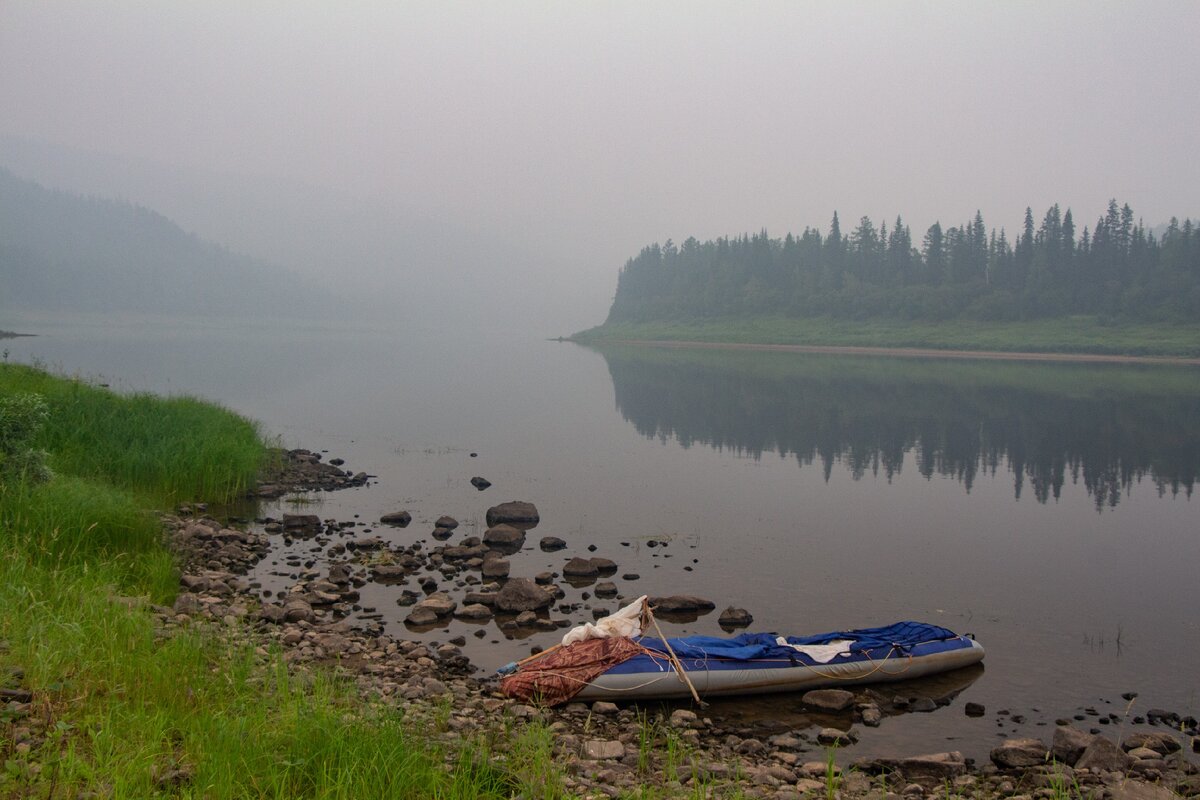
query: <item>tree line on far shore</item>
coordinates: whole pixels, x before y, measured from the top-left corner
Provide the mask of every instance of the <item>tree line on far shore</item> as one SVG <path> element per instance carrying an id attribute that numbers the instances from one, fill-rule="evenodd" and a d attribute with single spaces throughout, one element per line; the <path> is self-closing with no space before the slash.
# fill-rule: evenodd
<path id="1" fill-rule="evenodd" d="M 863 217 L 852 231 L 844 234 L 836 211 L 827 234 L 808 227 L 801 234 L 772 239 L 766 231 L 700 242 L 695 239 L 648 246 L 623 266 L 608 322 L 775 315 L 865 318 L 1019 320 L 1086 314 L 1114 321 L 1186 322 L 1200 320 L 1200 224 L 1173 218 L 1158 236 L 1136 220 L 1132 209 L 1113 200 L 1093 226 L 1078 230 L 1071 210 L 1052 205 L 1037 224 L 1031 209 L 1026 209 L 1022 231 L 1011 240 L 1004 229 L 989 231 L 979 211 L 968 224 L 945 228 L 934 222 L 918 243 L 900 216 L 891 226 Z"/>

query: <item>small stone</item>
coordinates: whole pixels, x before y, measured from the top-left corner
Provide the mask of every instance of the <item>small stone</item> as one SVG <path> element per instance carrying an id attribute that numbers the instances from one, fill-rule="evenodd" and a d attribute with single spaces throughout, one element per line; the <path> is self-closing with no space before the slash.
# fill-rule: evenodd
<path id="1" fill-rule="evenodd" d="M 605 701 L 596 701 L 592 703 L 591 710 L 593 714 L 600 715 L 615 715 L 619 712 L 619 708 L 613 703 Z"/>
<path id="2" fill-rule="evenodd" d="M 620 741 L 598 740 L 589 740 L 583 744 L 583 757 L 592 760 L 605 760 L 621 758 L 624 754 L 624 746 Z"/>
<path id="3" fill-rule="evenodd" d="M 964 707 L 965 714 L 969 717 L 981 717 L 985 715 L 986 711 L 986 707 L 982 704 L 974 702 L 967 702 Z"/>
<path id="4" fill-rule="evenodd" d="M 696 713 L 687 709 L 677 709 L 670 715 L 670 726 L 678 728 L 682 727 L 685 728 L 696 727 L 699 723 L 699 719 Z"/>

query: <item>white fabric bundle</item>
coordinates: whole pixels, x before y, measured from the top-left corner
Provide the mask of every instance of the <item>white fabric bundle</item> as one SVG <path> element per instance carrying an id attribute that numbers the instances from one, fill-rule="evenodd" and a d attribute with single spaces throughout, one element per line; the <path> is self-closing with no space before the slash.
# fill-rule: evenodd
<path id="1" fill-rule="evenodd" d="M 633 638 L 641 634 L 641 617 L 648 596 L 643 595 L 628 605 L 620 609 L 611 615 L 602 618 L 593 623 L 586 623 L 570 630 L 562 639 L 563 646 L 590 639 L 625 637 Z"/>

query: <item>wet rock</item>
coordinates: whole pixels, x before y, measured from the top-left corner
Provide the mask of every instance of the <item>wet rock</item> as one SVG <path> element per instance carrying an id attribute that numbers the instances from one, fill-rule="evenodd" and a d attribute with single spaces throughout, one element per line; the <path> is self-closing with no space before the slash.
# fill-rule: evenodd
<path id="1" fill-rule="evenodd" d="M 438 618 L 451 615 L 457 607 L 457 602 L 450 598 L 449 595 L 443 592 L 436 592 L 416 604 L 414 611 L 425 609 L 432 611 Z"/>
<path id="2" fill-rule="evenodd" d="M 444 515 L 435 520 L 435 527 L 440 528 L 444 528 L 448 530 L 452 530 L 458 527 L 459 523 L 455 518 Z"/>
<path id="3" fill-rule="evenodd" d="M 991 761 L 998 767 L 1010 769 L 1017 768 L 1022 768 L 1045 763 L 1050 750 L 1040 740 L 1028 738 L 1007 739 L 998 747 L 993 749 L 990 754 Z"/>
<path id="4" fill-rule="evenodd" d="M 618 714 L 619 710 L 618 706 L 614 703 L 605 701 L 597 701 L 592 703 L 591 708 L 591 712 L 597 715 L 610 716 Z"/>
<path id="5" fill-rule="evenodd" d="M 740 628 L 748 627 L 754 621 L 752 616 L 746 609 L 730 606 L 721 613 L 718 619 L 718 624 L 723 630 L 730 631 Z"/>
<path id="6" fill-rule="evenodd" d="M 514 620 L 519 627 L 532 627 L 536 625 L 538 620 L 537 614 L 533 611 L 524 611 L 517 615 L 516 619 Z"/>
<path id="7" fill-rule="evenodd" d="M 435 527 L 431 535 L 435 540 L 444 541 L 450 538 L 453 532 L 451 528 Z"/>
<path id="8" fill-rule="evenodd" d="M 481 591 L 479 592 L 468 592 L 464 598 L 464 603 L 469 604 L 479 604 L 489 606 L 494 605 L 497 597 L 497 592 L 489 591 Z"/>
<path id="9" fill-rule="evenodd" d="M 436 624 L 439 620 L 439 616 L 430 608 L 423 608 L 418 606 L 413 608 L 404 621 L 407 624 L 418 627 Z"/>
<path id="10" fill-rule="evenodd" d="M 380 519 L 380 523 L 397 526 L 403 528 L 410 524 L 412 520 L 411 514 L 407 511 L 399 511 L 383 515 Z"/>
<path id="11" fill-rule="evenodd" d="M 486 489 L 492 485 L 491 482 L 484 478 L 477 476 L 470 478 L 470 482 L 477 490 L 482 491 Z"/>
<path id="12" fill-rule="evenodd" d="M 502 611 L 519 613 L 523 611 L 540 610 L 553 604 L 554 598 L 552 594 L 536 585 L 533 581 L 525 578 L 512 578 L 507 581 L 496 596 L 495 603 L 496 608 Z"/>
<path id="13" fill-rule="evenodd" d="M 355 540 L 347 544 L 349 548 L 366 551 L 377 550 L 386 548 L 386 543 L 381 537 L 364 537 Z"/>
<path id="14" fill-rule="evenodd" d="M 868 727 L 879 727 L 882 721 L 882 711 L 876 704 L 870 704 L 862 709 L 861 714 L 862 723 Z"/>
<path id="15" fill-rule="evenodd" d="M 371 568 L 371 579 L 379 583 L 394 583 L 402 581 L 407 577 L 407 571 L 404 567 L 397 565 L 379 565 Z"/>
<path id="16" fill-rule="evenodd" d="M 527 528 L 535 527 L 540 521 L 540 517 L 536 508 L 532 503 L 521 501 L 511 501 L 489 508 L 485 517 L 486 524 L 490 527 L 502 524 L 514 525 L 518 527 Z"/>
<path id="17" fill-rule="evenodd" d="M 536 574 L 534 579 L 535 583 L 543 586 L 552 584 L 555 576 L 554 573 L 548 571 Z"/>
<path id="18" fill-rule="evenodd" d="M 690 595 L 674 595 L 663 597 L 653 597 L 648 601 L 655 612 L 672 613 L 704 611 L 715 609 L 715 603 L 706 599 Z"/>
<path id="19" fill-rule="evenodd" d="M 302 515 L 285 513 L 282 520 L 285 531 L 309 530 L 314 531 L 320 530 L 322 526 L 320 518 L 316 515 Z"/>
<path id="20" fill-rule="evenodd" d="M 974 702 L 967 702 L 964 707 L 965 714 L 969 717 L 982 717 L 986 712 L 986 707 L 982 704 Z"/>
<path id="21" fill-rule="evenodd" d="M 809 708 L 830 713 L 838 713 L 850 707 L 854 702 L 854 696 L 851 692 L 838 689 L 821 689 L 807 692 L 801 697 L 802 703 Z"/>
<path id="22" fill-rule="evenodd" d="M 525 531 L 508 524 L 498 524 L 488 528 L 482 540 L 486 545 L 507 548 L 519 548 L 525 542 Z"/>
<path id="23" fill-rule="evenodd" d="M 1133 760 L 1114 743 L 1103 736 L 1095 736 L 1073 766 L 1077 769 L 1087 769 L 1093 772 L 1104 771 L 1112 771 L 1125 772 L 1132 764 Z"/>
<path id="24" fill-rule="evenodd" d="M 562 571 L 563 575 L 567 577 L 596 577 L 599 573 L 599 569 L 593 564 L 592 559 L 586 559 L 578 557 L 574 557 L 567 562 Z"/>
<path id="25" fill-rule="evenodd" d="M 849 731 L 842 731 L 836 728 L 822 728 L 818 733 L 817 738 L 818 742 L 823 745 L 844 747 L 852 744 L 858 739 Z"/>
<path id="26" fill-rule="evenodd" d="M 615 574 L 617 570 L 617 564 L 610 559 L 599 557 L 592 557 L 589 560 L 600 576 L 607 576 Z"/>
<path id="27" fill-rule="evenodd" d="M 471 620 L 484 620 L 489 619 L 493 616 L 493 612 L 487 605 L 476 603 L 462 605 L 455 613 L 455 616 L 462 619 Z"/>
<path id="28" fill-rule="evenodd" d="M 612 598 L 616 597 L 618 593 L 618 589 L 614 582 L 605 581 L 596 584 L 594 590 L 596 598 Z"/>
<path id="29" fill-rule="evenodd" d="M 467 560 L 475 558 L 481 558 L 487 554 L 490 550 L 487 546 L 479 543 L 472 545 L 468 545 L 464 542 L 462 546 L 448 546 L 442 549 L 442 556 L 444 560 L 451 561 L 458 561 Z"/>
<path id="30" fill-rule="evenodd" d="M 481 568 L 481 572 L 484 577 L 493 578 L 499 578 L 508 577 L 510 570 L 510 563 L 508 559 L 501 556 L 492 551 L 485 555 Z"/>
<path id="31" fill-rule="evenodd" d="M 1054 759 L 1067 765 L 1074 766 L 1082 754 L 1091 743 L 1094 737 L 1093 735 L 1068 725 L 1056 727 L 1052 740 L 1050 753 Z"/>
<path id="32" fill-rule="evenodd" d="M 546 536 L 541 539 L 539 543 L 540 549 L 545 552 L 555 552 L 566 548 L 567 544 L 563 539 L 552 536 Z"/>

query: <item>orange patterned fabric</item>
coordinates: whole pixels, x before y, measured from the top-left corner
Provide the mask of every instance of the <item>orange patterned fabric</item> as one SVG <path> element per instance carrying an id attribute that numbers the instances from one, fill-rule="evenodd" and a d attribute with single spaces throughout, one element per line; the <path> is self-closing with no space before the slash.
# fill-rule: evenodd
<path id="1" fill-rule="evenodd" d="M 569 701 L 591 681 L 611 668 L 643 652 L 643 648 L 628 638 L 619 637 L 603 639 L 591 639 L 572 644 L 524 665 L 515 673 L 501 680 L 500 687 L 505 694 L 516 699 L 552 706 Z"/>

